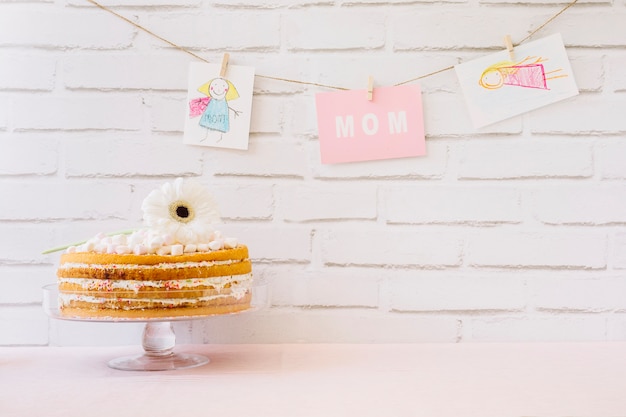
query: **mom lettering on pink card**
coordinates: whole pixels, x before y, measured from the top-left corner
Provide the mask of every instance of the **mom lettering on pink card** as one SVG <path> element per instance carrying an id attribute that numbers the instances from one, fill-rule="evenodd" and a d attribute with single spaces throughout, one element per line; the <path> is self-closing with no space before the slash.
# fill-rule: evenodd
<path id="1" fill-rule="evenodd" d="M 374 89 L 372 101 L 368 100 L 366 90 L 353 90 L 341 92 L 320 93 L 316 95 L 316 102 L 318 129 L 322 164 L 327 164 L 420 156 L 425 155 L 425 142 L 421 93 L 419 86 L 409 84 L 408 86 L 384 87 Z"/>

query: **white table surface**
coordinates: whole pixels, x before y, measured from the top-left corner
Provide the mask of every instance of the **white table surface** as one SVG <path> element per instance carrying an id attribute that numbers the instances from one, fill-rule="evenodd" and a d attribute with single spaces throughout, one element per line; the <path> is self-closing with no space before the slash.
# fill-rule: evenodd
<path id="1" fill-rule="evenodd" d="M 555 344 L 451 344 L 355 345 L 333 344 L 249 345 L 208 345 L 178 346 L 175 351 L 200 353 L 210 357 L 210 364 L 188 370 L 149 372 L 116 371 L 107 367 L 106 361 L 118 356 L 140 353 L 141 347 L 0 347 L 0 416 L 64 417 L 83 416 L 131 417 L 151 416 L 266 416 L 271 417 L 344 416 L 505 417 L 509 416 L 610 417 L 626 416 L 626 343 L 559 343 Z"/>

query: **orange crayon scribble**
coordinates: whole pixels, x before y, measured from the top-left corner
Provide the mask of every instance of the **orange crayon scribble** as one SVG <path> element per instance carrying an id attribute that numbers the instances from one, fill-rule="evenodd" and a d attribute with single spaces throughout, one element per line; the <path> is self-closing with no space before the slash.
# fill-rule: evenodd
<path id="1" fill-rule="evenodd" d="M 527 88 L 548 89 L 547 80 L 558 78 L 568 77 L 567 74 L 556 74 L 562 70 L 561 68 L 546 72 L 543 64 L 547 59 L 540 57 L 529 56 L 518 62 L 506 61 L 499 62 L 488 67 L 483 72 L 479 80 L 479 85 L 484 88 L 490 90 L 498 89 L 505 85 L 522 87 Z"/>

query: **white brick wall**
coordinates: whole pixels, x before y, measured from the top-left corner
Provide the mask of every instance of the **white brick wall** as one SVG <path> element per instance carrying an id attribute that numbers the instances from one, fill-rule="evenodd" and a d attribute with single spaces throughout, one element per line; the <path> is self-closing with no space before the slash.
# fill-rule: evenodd
<path id="1" fill-rule="evenodd" d="M 26 48 L 36 47 L 61 51 L 66 48 L 79 48 L 101 50 L 128 48 L 132 46 L 132 40 L 136 29 L 120 20 L 113 19 L 107 14 L 93 8 L 86 10 L 77 11 L 67 8 L 60 10 L 51 5 L 43 5 L 39 7 L 34 4 L 25 4 L 20 7 L 2 2 L 3 11 L 0 15 L 0 46 L 16 46 Z M 103 32 L 108 35 L 102 37 Z"/>
<path id="2" fill-rule="evenodd" d="M 195 59 L 82 0 L 0 1 L 0 196 L 0 345 L 138 343 L 141 327 L 49 321 L 41 307 L 41 286 L 54 281 L 58 254 L 40 255 L 44 249 L 77 241 L 96 233 L 135 227 L 141 222 L 140 202 L 151 189 L 176 176 L 195 177 L 212 189 L 221 206 L 224 232 L 249 244 L 256 275 L 270 282 L 273 307 L 259 313 L 175 324 L 181 340 L 193 342 L 421 342 L 626 340 L 626 71 L 626 1 L 582 0 L 535 36 L 562 33 L 581 95 L 479 130 L 472 127 L 456 77 L 451 70 L 421 80 L 428 155 L 423 157 L 336 165 L 320 165 L 314 94 L 327 89 L 256 78 L 249 151 L 236 151 L 182 145 L 188 63 Z M 503 35 L 509 33 L 516 43 L 564 6 L 560 0 L 500 0 L 420 2 L 409 0 L 236 0 L 101 0 L 130 19 L 215 63 L 228 51 L 233 64 L 253 65 L 260 74 L 362 89 L 370 73 L 378 86 L 391 85 L 501 49 Z"/>

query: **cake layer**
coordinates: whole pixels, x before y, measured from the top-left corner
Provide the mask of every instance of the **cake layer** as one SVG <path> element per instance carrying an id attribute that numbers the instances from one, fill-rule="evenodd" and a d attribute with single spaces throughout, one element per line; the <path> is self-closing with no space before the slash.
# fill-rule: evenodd
<path id="1" fill-rule="evenodd" d="M 197 252 L 179 255 L 166 255 L 146 254 L 142 255 L 128 254 L 114 254 L 90 252 L 83 252 L 65 253 L 61 255 L 60 264 L 71 263 L 93 264 L 97 265 L 116 264 L 147 265 L 153 265 L 173 263 L 196 262 L 225 261 L 247 260 L 248 256 L 248 248 L 244 245 L 240 245 L 232 249 L 223 249 L 207 252 Z"/>
<path id="2" fill-rule="evenodd" d="M 62 255 L 61 263 L 57 271 L 58 278 L 88 278 L 104 280 L 126 280 L 143 281 L 176 280 L 229 276 L 249 274 L 252 268 L 251 263 L 247 258 L 248 252 L 246 246 L 241 245 L 234 249 L 226 249 L 210 252 L 197 253 L 178 255 L 147 255 L 83 253 L 67 253 Z"/>
<path id="3" fill-rule="evenodd" d="M 70 295 L 60 295 L 60 304 L 61 314 L 68 317 L 107 318 L 122 318 L 133 319 L 188 316 L 190 317 L 233 313 L 245 310 L 250 308 L 251 294 L 249 290 L 243 297 L 239 298 L 228 296 L 222 298 L 174 300 L 150 299 L 139 300 L 113 299 L 101 299 L 85 297 L 74 297 Z"/>

